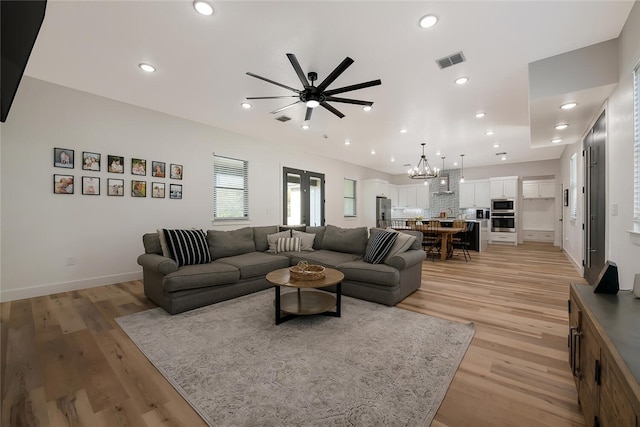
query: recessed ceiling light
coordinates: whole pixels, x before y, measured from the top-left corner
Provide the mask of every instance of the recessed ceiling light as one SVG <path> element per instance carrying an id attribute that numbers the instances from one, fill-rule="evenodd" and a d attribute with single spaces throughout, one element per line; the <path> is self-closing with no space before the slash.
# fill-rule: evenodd
<path id="1" fill-rule="evenodd" d="M 456 160 L 453 164 L 454 166 L 458 166 L 458 162 Z"/>
<path id="2" fill-rule="evenodd" d="M 368 112 L 372 110 L 372 106 L 368 105 L 363 106 L 362 109 L 367 112 Z"/>
<path id="3" fill-rule="evenodd" d="M 494 143 L 493 146 L 493 148 L 499 148 L 500 146 L 500 144 L 498 143 Z"/>
<path id="4" fill-rule="evenodd" d="M 434 26 L 438 21 L 438 18 L 434 15 L 429 14 L 422 17 L 419 21 L 419 26 L 422 28 L 430 28 Z"/>
<path id="5" fill-rule="evenodd" d="M 555 138 L 550 141 L 555 144 L 562 142 L 562 138 Z"/>
<path id="6" fill-rule="evenodd" d="M 403 128 L 401 130 L 400 128 L 400 133 L 407 133 L 407 129 Z"/>
<path id="7" fill-rule="evenodd" d="M 504 155 L 502 155 L 501 160 L 504 161 L 507 159 L 506 154 Z"/>
<path id="8" fill-rule="evenodd" d="M 370 152 L 371 155 L 375 155 L 376 153 L 376 152 L 373 148 Z"/>
<path id="9" fill-rule="evenodd" d="M 436 153 L 436 156 L 440 156 L 441 154 L 440 150 L 439 152 L 438 150 Z"/>
<path id="10" fill-rule="evenodd" d="M 147 63 L 141 63 L 138 65 L 140 69 L 146 72 L 150 72 L 149 73 L 157 71 L 155 70 L 157 69 L 153 66 Z"/>
<path id="11" fill-rule="evenodd" d="M 305 130 L 309 129 L 309 127 L 310 127 L 308 123 L 303 123 L 301 126 L 301 128 Z"/>
<path id="12" fill-rule="evenodd" d="M 346 139 L 344 143 L 344 145 L 348 145 L 347 146 L 351 144 L 350 140 Z"/>
<path id="13" fill-rule="evenodd" d="M 494 131 L 493 130 L 489 130 L 484 133 L 488 136 L 490 136 L 494 135 Z"/>
<path id="14" fill-rule="evenodd" d="M 393 162 L 395 162 L 395 158 L 393 157 L 391 157 L 390 161 Z"/>
<path id="15" fill-rule="evenodd" d="M 459 85 L 463 85 L 467 83 L 469 80 L 469 78 L 467 77 L 460 77 L 455 80 L 455 83 Z"/>
<path id="16" fill-rule="evenodd" d="M 253 105 L 247 102 L 242 102 L 241 105 L 242 108 L 245 109 L 250 109 L 252 106 Z"/>
<path id="17" fill-rule="evenodd" d="M 486 113 L 484 112 L 479 112 L 475 114 L 475 117 L 478 118 L 482 118 L 486 116 Z"/>
<path id="18" fill-rule="evenodd" d="M 559 124 L 555 126 L 555 129 L 558 130 L 563 130 L 569 127 L 569 125 L 564 123 L 563 124 Z"/>
<path id="19" fill-rule="evenodd" d="M 576 107 L 577 105 L 577 103 L 575 102 L 568 102 L 570 103 L 566 103 L 560 106 L 560 108 L 564 110 L 568 110 Z"/>
<path id="20" fill-rule="evenodd" d="M 213 14 L 213 7 L 207 1 L 199 0 L 195 0 L 193 3 L 194 7 L 198 13 L 202 14 L 203 15 L 209 16 Z"/>

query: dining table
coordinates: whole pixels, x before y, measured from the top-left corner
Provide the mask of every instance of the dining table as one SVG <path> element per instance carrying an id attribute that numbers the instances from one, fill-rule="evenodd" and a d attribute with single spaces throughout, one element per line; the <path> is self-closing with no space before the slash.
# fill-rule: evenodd
<path id="1" fill-rule="evenodd" d="M 446 260 L 450 251 L 452 245 L 453 235 L 464 231 L 466 229 L 463 227 L 446 227 L 439 225 L 441 226 L 433 227 L 429 228 L 429 232 L 436 233 L 441 235 L 441 260 Z M 417 224 L 413 224 L 407 227 L 397 228 L 398 230 L 403 229 L 409 229 L 424 232 L 428 229 L 426 225 Z"/>

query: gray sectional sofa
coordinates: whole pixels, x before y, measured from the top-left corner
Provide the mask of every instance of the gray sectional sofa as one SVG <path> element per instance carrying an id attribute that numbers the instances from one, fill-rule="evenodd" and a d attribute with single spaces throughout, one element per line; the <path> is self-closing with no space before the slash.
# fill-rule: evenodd
<path id="1" fill-rule="evenodd" d="M 272 286 L 265 277 L 270 271 L 295 265 L 302 261 L 337 269 L 345 275 L 342 285 L 342 294 L 386 305 L 394 305 L 418 289 L 421 283 L 422 262 L 426 254 L 421 250 L 422 234 L 416 231 L 404 232 L 415 237 L 408 249 L 386 257 L 382 263 L 374 264 L 363 261 L 363 257 L 373 238 L 381 229 L 372 229 L 369 234 L 366 227 L 352 228 L 342 228 L 329 225 L 320 227 L 297 227 L 293 233 L 301 231 L 308 243 L 305 250 L 273 253 L 274 246 L 273 241 L 275 234 L 284 231 L 278 226 L 248 227 L 230 231 L 207 230 L 206 238 L 212 261 L 204 264 L 178 266 L 175 260 L 164 255 L 159 233 L 148 233 L 143 236 L 144 253 L 138 257 L 138 264 L 143 267 L 144 292 L 149 299 L 170 313 L 174 314 L 266 289 Z M 313 234 L 313 244 L 309 243 L 309 234 Z"/>

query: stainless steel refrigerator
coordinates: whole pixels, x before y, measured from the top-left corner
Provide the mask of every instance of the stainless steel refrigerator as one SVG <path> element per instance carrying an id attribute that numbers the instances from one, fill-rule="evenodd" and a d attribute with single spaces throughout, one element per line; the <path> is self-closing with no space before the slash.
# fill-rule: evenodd
<path id="1" fill-rule="evenodd" d="M 376 226 L 381 228 L 385 228 L 391 226 L 391 200 L 385 197 L 376 197 Z"/>

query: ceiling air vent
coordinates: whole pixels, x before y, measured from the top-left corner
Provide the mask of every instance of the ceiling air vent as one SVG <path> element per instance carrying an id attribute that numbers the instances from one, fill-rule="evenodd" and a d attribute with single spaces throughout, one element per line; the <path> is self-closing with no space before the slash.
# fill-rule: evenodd
<path id="1" fill-rule="evenodd" d="M 453 54 L 446 57 L 441 58 L 436 61 L 441 70 L 465 61 L 466 60 L 462 52 L 458 52 Z"/>
<path id="2" fill-rule="evenodd" d="M 280 116 L 275 119 L 281 122 L 286 122 L 290 120 L 291 120 L 291 118 L 287 116 L 283 115 L 284 116 Z"/>

